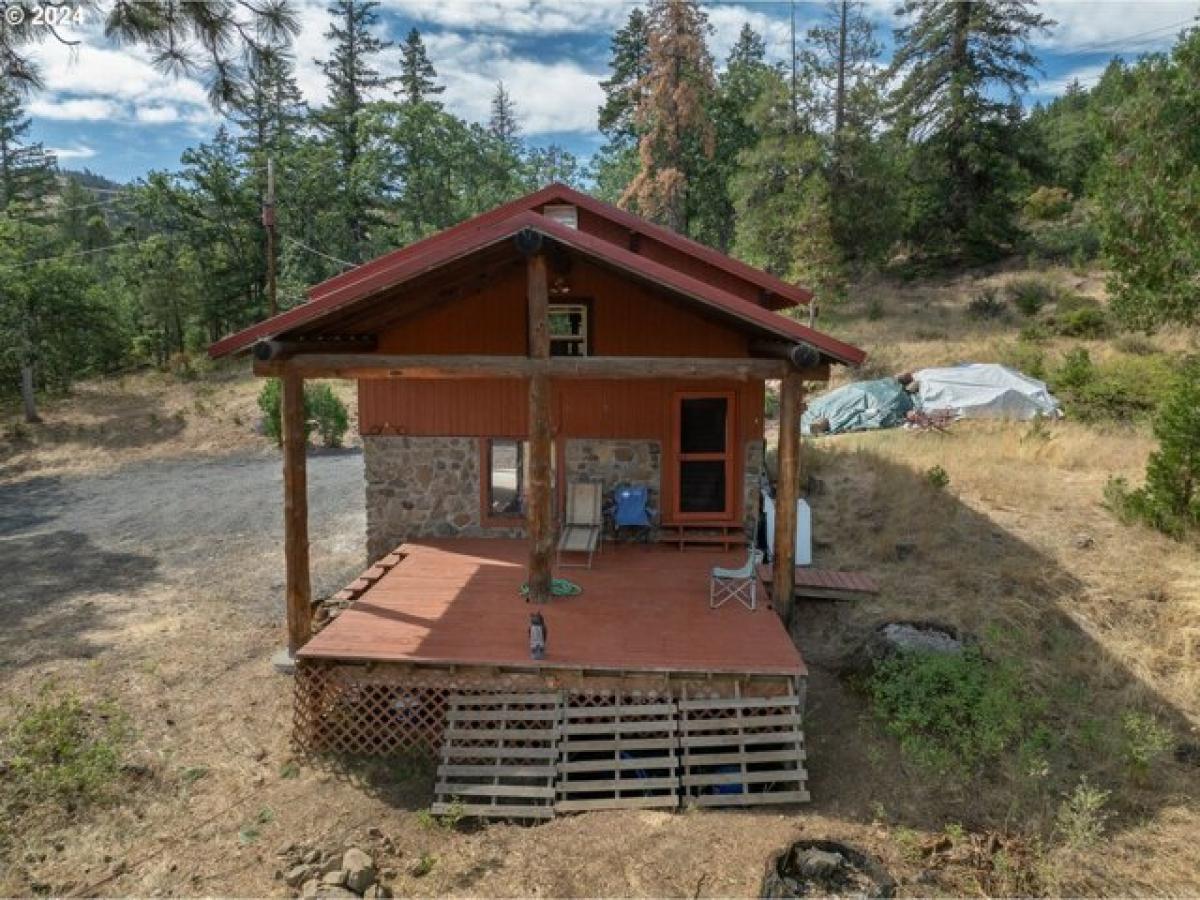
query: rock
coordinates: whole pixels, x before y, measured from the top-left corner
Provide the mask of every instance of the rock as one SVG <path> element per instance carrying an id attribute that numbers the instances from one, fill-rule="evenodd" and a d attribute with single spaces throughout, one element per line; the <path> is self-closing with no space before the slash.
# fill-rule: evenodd
<path id="1" fill-rule="evenodd" d="M 342 867 L 345 873 L 345 883 L 347 887 L 361 894 L 369 887 L 375 883 L 377 871 L 373 860 L 370 855 L 357 848 L 351 848 L 345 852 L 342 858 Z"/>
<path id="2" fill-rule="evenodd" d="M 947 653 L 957 653 L 963 649 L 963 642 L 948 631 L 935 627 L 921 627 L 920 625 L 904 623 L 892 623 L 883 627 L 882 632 L 885 639 L 897 649 Z"/>
<path id="3" fill-rule="evenodd" d="M 321 885 L 318 879 L 313 878 L 305 882 L 301 888 L 300 895 L 303 898 L 315 898 L 319 893 Z"/>
<path id="4" fill-rule="evenodd" d="M 307 864 L 315 864 L 319 862 L 321 858 L 320 850 L 316 849 L 310 849 L 302 856 L 302 861 Z"/>
<path id="5" fill-rule="evenodd" d="M 367 836 L 373 839 L 382 839 L 384 836 L 383 830 L 376 826 L 372 826 L 367 829 Z"/>
<path id="6" fill-rule="evenodd" d="M 326 872 L 321 877 L 320 882 L 322 887 L 329 886 L 342 886 L 346 884 L 347 876 L 346 870 L 338 869 Z"/>
<path id="7" fill-rule="evenodd" d="M 1095 541 L 1090 535 L 1081 533 L 1076 535 L 1074 539 L 1074 546 L 1078 549 L 1092 549 L 1095 545 Z"/>
<path id="8" fill-rule="evenodd" d="M 1187 765 L 1200 766 L 1200 743 L 1196 742 L 1185 741 L 1178 744 L 1175 749 L 1174 754 L 1175 758 L 1179 763 Z"/>
<path id="9" fill-rule="evenodd" d="M 368 887 L 363 894 L 364 900 L 384 900 L 393 896 L 392 891 L 386 886 L 379 884 L 375 884 Z"/>
<path id="10" fill-rule="evenodd" d="M 294 887 L 301 885 L 310 879 L 313 874 L 313 866 L 310 864 L 300 864 L 289 869 L 284 876 L 286 883 Z"/>
<path id="11" fill-rule="evenodd" d="M 795 860 L 796 871 L 805 876 L 811 878 L 827 879 L 843 867 L 845 860 L 842 854 L 813 848 L 797 852 Z"/>

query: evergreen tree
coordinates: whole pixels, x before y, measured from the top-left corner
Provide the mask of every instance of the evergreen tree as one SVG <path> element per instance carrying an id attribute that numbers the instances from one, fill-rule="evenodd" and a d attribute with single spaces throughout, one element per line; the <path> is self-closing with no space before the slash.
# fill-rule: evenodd
<path id="1" fill-rule="evenodd" d="M 1026 88 L 1037 62 L 1028 42 L 1053 24 L 1034 10 L 1032 0 L 978 0 L 951 4 L 936 0 L 906 0 L 899 11 L 913 21 L 898 30 L 891 74 L 904 76 L 891 101 L 899 130 L 916 143 L 910 180 L 916 188 L 910 202 L 909 233 L 927 243 L 933 256 L 991 257 L 1012 238 L 1015 204 L 1011 189 L 1016 178 L 1016 128 L 1019 121 L 1019 96 Z"/>
<path id="2" fill-rule="evenodd" d="M 415 104 L 424 102 L 439 105 L 432 97 L 444 92 L 445 88 L 437 83 L 437 73 L 429 58 L 419 31 L 414 27 L 409 32 L 401 46 L 401 73 L 399 77 L 400 87 L 396 95 L 409 104 Z"/>
<path id="3" fill-rule="evenodd" d="M 491 134 L 507 148 L 515 154 L 519 152 L 521 141 L 519 119 L 515 103 L 506 89 L 502 80 L 498 82 L 491 103 L 491 113 L 488 127 Z"/>
<path id="4" fill-rule="evenodd" d="M 1103 252 L 1112 270 L 1109 287 L 1113 311 L 1128 325 L 1148 330 L 1167 323 L 1191 324 L 1200 321 L 1200 90 L 1200 27 L 1184 34 L 1169 56 L 1160 54 L 1144 58 L 1123 81 L 1127 84 L 1123 99 L 1110 107 L 1103 120 L 1107 149 L 1096 173 L 1096 200 Z"/>
<path id="5" fill-rule="evenodd" d="M 825 167 L 826 163 L 823 142 L 806 118 L 797 117 L 790 89 L 778 72 L 773 72 L 749 118 L 760 137 L 755 145 L 742 153 L 730 187 L 736 216 L 735 255 L 749 263 L 788 280 L 808 286 L 827 298 L 838 297 L 843 288 L 839 253 L 833 239 Z"/>
<path id="6" fill-rule="evenodd" d="M 810 117 L 828 137 L 829 149 L 828 178 L 833 229 L 839 246 L 848 258 L 879 258 L 895 236 L 895 168 L 879 139 L 883 107 L 882 88 L 876 64 L 881 49 L 862 0 L 833 0 L 828 4 L 824 20 L 807 32 L 806 45 L 797 58 L 805 88 L 804 99 Z"/>
<path id="7" fill-rule="evenodd" d="M 708 111 L 715 88 L 711 55 L 705 41 L 712 28 L 696 0 L 651 0 L 648 15 L 649 52 L 647 73 L 642 82 L 634 120 L 639 132 L 639 171 L 621 199 L 623 205 L 635 207 L 644 216 L 685 234 L 689 232 L 689 190 L 704 165 L 714 154 L 715 134 Z"/>
<path id="8" fill-rule="evenodd" d="M 307 121 L 308 112 L 295 76 L 295 62 L 287 47 L 271 47 L 255 58 L 248 71 L 246 89 L 231 110 L 230 119 L 240 130 L 239 146 L 255 168 L 264 168 L 266 157 L 278 155 L 290 141 L 295 140 Z"/>
<path id="9" fill-rule="evenodd" d="M 355 263 L 367 258 L 369 232 L 377 199 L 377 188 L 369 161 L 363 166 L 364 141 L 360 128 L 362 114 L 372 94 L 391 85 L 397 79 L 383 76 L 373 66 L 373 59 L 392 45 L 377 38 L 370 29 L 377 23 L 376 0 L 334 0 L 328 8 L 332 21 L 325 37 L 335 42 L 331 58 L 321 63 L 329 87 L 329 104 L 317 115 L 317 120 L 337 150 L 338 160 L 334 175 L 337 198 L 345 231 L 335 250 Z"/>
<path id="10" fill-rule="evenodd" d="M 635 112 L 640 102 L 640 91 L 649 73 L 649 38 L 646 14 L 640 8 L 634 8 L 623 27 L 616 32 L 611 41 L 610 76 L 600 83 L 605 93 L 605 102 L 598 110 L 598 128 L 614 144 L 633 143 L 636 139 Z"/>
<path id="11" fill-rule="evenodd" d="M 757 143 L 759 135 L 749 117 L 773 72 L 766 62 L 765 42 L 748 24 L 744 24 L 719 77 L 710 112 L 715 134 L 714 154 L 702 166 L 698 175 L 698 190 L 693 193 L 692 236 L 724 251 L 728 250 L 733 239 L 735 219 L 730 192 L 730 180 L 737 171 L 739 155 Z"/>
<path id="12" fill-rule="evenodd" d="M 582 169 L 576 155 L 556 144 L 551 144 L 544 147 L 531 148 L 525 155 L 524 168 L 530 190 L 535 190 L 552 183 L 561 183 L 576 187 L 582 186 Z"/>
<path id="13" fill-rule="evenodd" d="M 24 115 L 20 96 L 9 81 L 0 79 L 0 212 L 19 210 L 24 214 L 44 208 L 47 197 L 54 188 L 55 158 L 46 152 L 42 144 L 27 142 L 27 135 L 32 121 Z"/>

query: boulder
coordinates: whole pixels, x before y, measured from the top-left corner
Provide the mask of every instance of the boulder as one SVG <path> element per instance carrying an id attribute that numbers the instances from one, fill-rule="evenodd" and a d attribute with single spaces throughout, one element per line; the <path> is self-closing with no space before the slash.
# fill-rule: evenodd
<path id="1" fill-rule="evenodd" d="M 795 856 L 794 867 L 799 874 L 809 878 L 828 879 L 840 870 L 845 863 L 844 857 L 839 853 L 813 848 L 797 851 Z"/>
<path id="2" fill-rule="evenodd" d="M 308 881 L 314 873 L 314 869 L 312 865 L 306 864 L 300 864 L 291 868 L 285 873 L 284 878 L 287 884 L 294 887 L 298 887 Z"/>
<path id="3" fill-rule="evenodd" d="M 361 894 L 376 881 L 377 870 L 371 856 L 359 848 L 350 848 L 344 854 L 342 860 L 342 866 L 345 876 L 344 884 L 350 889 Z"/>

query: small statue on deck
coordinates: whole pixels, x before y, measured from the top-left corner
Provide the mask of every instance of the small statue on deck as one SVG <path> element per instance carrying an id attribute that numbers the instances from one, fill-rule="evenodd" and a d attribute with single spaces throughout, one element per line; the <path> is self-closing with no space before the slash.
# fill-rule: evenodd
<path id="1" fill-rule="evenodd" d="M 531 613 L 529 631 L 529 636 L 531 655 L 533 659 L 538 660 L 544 659 L 548 634 L 546 623 L 540 612 Z"/>

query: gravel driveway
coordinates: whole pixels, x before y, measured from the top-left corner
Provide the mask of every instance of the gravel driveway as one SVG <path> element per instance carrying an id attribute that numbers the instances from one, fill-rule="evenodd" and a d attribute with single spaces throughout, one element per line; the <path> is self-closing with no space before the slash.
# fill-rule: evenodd
<path id="1" fill-rule="evenodd" d="M 89 599 L 129 596 L 160 587 L 167 596 L 182 587 L 209 602 L 238 604 L 244 609 L 282 618 L 282 466 L 276 454 L 240 454 L 221 457 L 136 463 L 110 473 L 87 476 L 46 476 L 0 486 L 0 612 L 6 627 L 0 630 L 0 668 L 73 654 L 62 638 L 85 633 L 97 613 Z M 364 480 L 361 451 L 317 452 L 308 459 L 311 558 L 315 593 L 333 592 L 356 574 L 365 564 Z"/>

